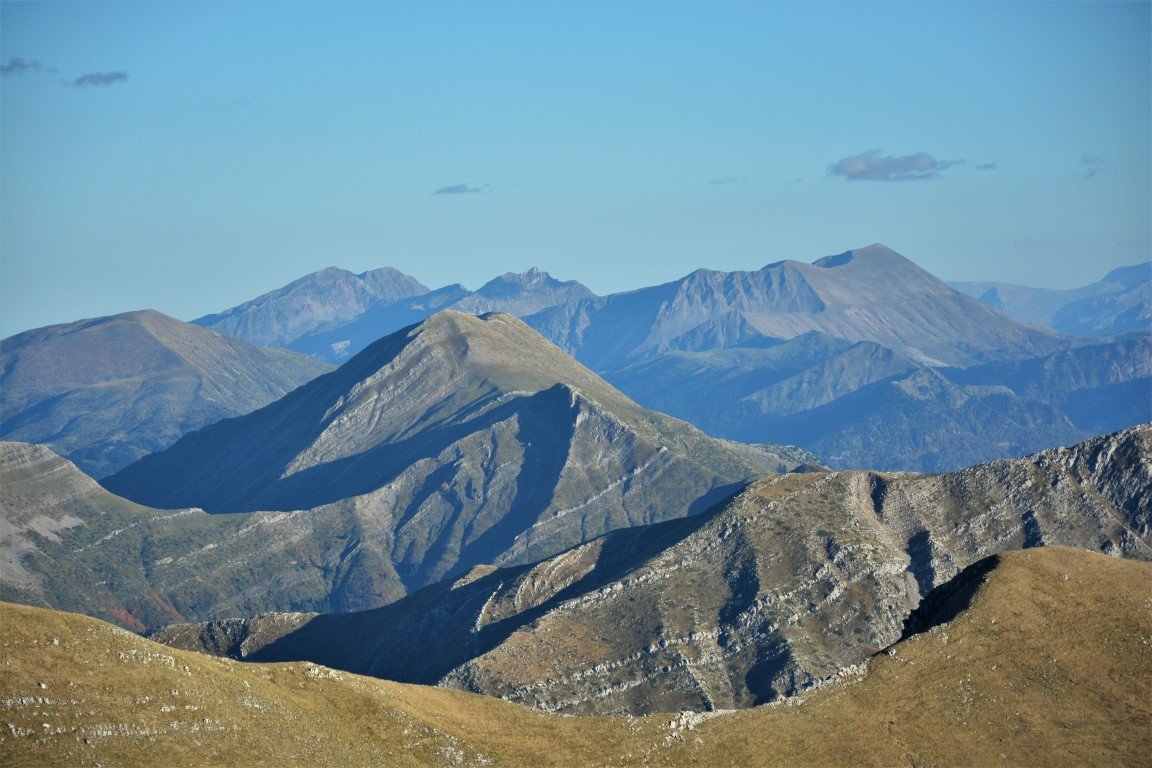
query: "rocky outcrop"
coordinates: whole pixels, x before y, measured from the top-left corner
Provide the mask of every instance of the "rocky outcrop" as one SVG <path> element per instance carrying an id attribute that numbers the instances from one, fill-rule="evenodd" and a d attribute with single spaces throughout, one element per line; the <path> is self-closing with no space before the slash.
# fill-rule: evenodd
<path id="1" fill-rule="evenodd" d="M 905 618 L 929 592 L 980 559 L 999 552 L 1051 544 L 1063 544 L 1131 558 L 1152 559 L 1147 496 L 1152 485 L 1152 424 L 1047 452 L 1023 459 L 999 461 L 944 475 L 855 472 L 793 474 L 763 479 L 706 515 L 614 533 L 535 564 L 511 569 L 480 568 L 455 581 L 436 585 L 374 612 L 314 617 L 263 648 L 248 647 L 248 657 L 257 660 L 308 659 L 339 668 L 406 681 L 433 683 L 500 696 L 546 710 L 588 714 L 725 709 L 769 702 L 814 688 L 902 637 Z M 197 647 L 198 628 L 182 628 L 160 636 L 184 647 Z"/>

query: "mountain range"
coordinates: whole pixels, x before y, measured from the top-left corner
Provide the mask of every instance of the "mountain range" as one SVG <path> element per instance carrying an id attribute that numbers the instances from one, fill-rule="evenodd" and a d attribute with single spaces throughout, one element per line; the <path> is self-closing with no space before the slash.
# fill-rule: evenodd
<path id="1" fill-rule="evenodd" d="M 1152 328 L 1139 301 L 1141 266 L 1115 271 L 1094 288 L 1075 294 L 1085 300 L 1135 291 L 1135 319 L 1136 348 L 1113 346 L 1128 339 L 1106 339 L 1092 355 L 1112 379 L 1059 399 L 1034 386 L 1018 391 L 1019 378 L 1007 373 L 1014 361 L 1062 359 L 1098 342 L 1019 322 L 942 282 L 892 250 L 877 244 L 807 263 L 784 260 L 755 271 L 720 272 L 703 269 L 666 284 L 598 298 L 576 282 L 561 283 L 538 271 L 500 276 L 473 294 L 458 285 L 379 304 L 280 343 L 326 360 L 340 361 L 383 335 L 448 307 L 476 313 L 495 308 L 521 315 L 527 323 L 644 406 L 675 415 L 716 436 L 740 441 L 796 444 L 835 467 L 946 472 L 976 462 L 1024 454 L 1152 419 L 1152 379 L 1147 330 Z M 1107 405 L 1098 419 L 1087 403 Z"/>
<path id="2" fill-rule="evenodd" d="M 220 419 L 246 413 L 267 404 L 331 368 L 326 362 L 281 349 L 260 347 L 148 310 L 35 329 L 3 340 L 0 345 L 0 439 L 47 444 L 97 478 L 115 472 L 147 454 L 168 447 L 182 435 Z"/>
<path id="3" fill-rule="evenodd" d="M 759 480 L 729 501 L 687 519 L 617 531 L 534 564 L 511 568 L 479 567 L 370 612 L 319 615 L 268 616 L 168 627 L 153 637 L 176 646 L 258 661 L 312 661 L 334 668 L 401 681 L 460 688 L 570 714 L 645 714 L 680 710 L 709 711 L 748 707 L 795 695 L 837 676 L 900 638 L 905 619 L 929 592 L 990 553 L 1057 543 L 1145 560 L 1152 559 L 1152 425 L 1144 425 L 1075 446 L 978 466 L 948 475 L 883 474 L 860 472 L 788 474 Z"/>
<path id="4" fill-rule="evenodd" d="M 255 343 L 281 346 L 337 364 L 350 358 L 374 341 L 448 308 L 480 315 L 494 311 L 526 316 L 551 306 L 594 296 L 590 290 L 576 281 L 559 281 L 535 267 L 521 274 L 510 272 L 493 279 L 474 292 L 456 283 L 433 291 L 409 276 L 387 267 L 358 275 L 330 267 L 219 314 L 205 316 L 192 322 Z"/>
<path id="5" fill-rule="evenodd" d="M 347 610 L 382 605 L 412 590 L 481 563 L 537 560 L 617 528 L 681 517 L 703 510 L 762 475 L 814 464 L 814 458 L 797 449 L 732 443 L 708 437 L 686 423 L 641 408 L 508 314 L 471 315 L 449 310 L 381 340 L 341 367 L 245 417 L 222 420 L 102 481 L 111 495 L 42 447 L 8 444 L 0 454 L 8 537 L 3 547 L 12 572 L 4 579 L 5 595 L 108 617 L 139 629 L 184 618 L 208 618 L 248 610 Z M 108 563 L 115 563 L 116 578 L 107 578 Z"/>
<path id="6" fill-rule="evenodd" d="M 1130 331 L 1147 332 L 1152 322 L 1152 261 L 1141 264 L 1115 269 L 1098 282 L 1075 289 L 1065 290 L 1040 289 L 1020 285 L 990 282 L 953 282 L 950 286 L 1024 322 L 1045 326 L 1064 333 L 1082 336 L 1103 336 Z"/>
<path id="7" fill-rule="evenodd" d="M 313 664 L 243 664 L 168 648 L 87 617 L 0 603 L 5 647 L 6 728 L 0 734 L 0 761 L 9 766 L 70 764 L 139 765 L 174 764 L 396 766 L 675 766 L 1140 765 L 1152 749 L 1152 669 L 1145 642 L 1152 630 L 1147 591 L 1152 565 L 1069 549 L 1048 546 L 982 560 L 929 595 L 908 635 L 857 669 L 788 706 L 771 706 L 726 713 L 678 713 L 639 718 L 581 718 L 542 713 L 488 697 L 359 677 Z"/>

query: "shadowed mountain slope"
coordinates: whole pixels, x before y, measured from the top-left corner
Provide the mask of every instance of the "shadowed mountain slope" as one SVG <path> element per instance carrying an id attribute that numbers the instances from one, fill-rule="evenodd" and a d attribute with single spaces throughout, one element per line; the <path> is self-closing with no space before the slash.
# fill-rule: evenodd
<path id="1" fill-rule="evenodd" d="M 282 287 L 225 311 L 195 319 L 194 323 L 256 344 L 286 346 L 301 336 L 321 328 L 349 320 L 372 308 L 429 292 L 428 288 L 415 279 L 392 268 L 383 268 L 357 274 L 333 266 L 305 276 Z"/>
<path id="2" fill-rule="evenodd" d="M 259 347 L 147 310 L 36 329 L 4 339 L 0 347 L 0 438 L 47 444 L 95 476 L 108 475 L 147 454 L 168 447 L 181 435 L 226 417 L 247 413 L 272 401 L 331 368 L 328 364 L 285 350 Z"/>
<path id="3" fill-rule="evenodd" d="M 54 766 L 81 760 L 121 765 L 335 765 L 670 766 L 881 766 L 926 764 L 1070 766 L 1142 764 L 1152 746 L 1152 668 L 1143 642 L 1152 632 L 1149 565 L 1063 548 L 1043 548 L 998 556 L 982 564 L 938 601 L 960 609 L 926 616 L 932 628 L 902 641 L 869 661 L 865 670 L 790 706 L 763 707 L 711 716 L 685 713 L 637 719 L 558 717 L 472 694 L 363 678 L 308 664 L 247 665 L 166 648 L 91 619 L 12 605 L 0 605 L 5 634 L 4 658 L 12 665 L 0 684 L 8 701 L 8 727 L 0 736 L 0 760 L 11 765 Z"/>
<path id="4" fill-rule="evenodd" d="M 1046 544 L 1066 544 L 1145 560 L 1152 555 L 1152 424 L 1066 448 L 1047 451 L 1028 458 L 994 462 L 947 475 L 884 474 L 853 472 L 767 477 L 705 515 L 613 533 L 533 565 L 507 569 L 477 568 L 458 581 L 440 583 L 376 611 L 342 615 L 267 617 L 165 628 L 156 637 L 183 647 L 202 648 L 263 661 L 309 660 L 360 673 L 484 692 L 549 710 L 583 714 L 638 714 L 681 709 L 709 710 L 751 706 L 807 690 L 900 638 L 904 619 L 928 592 L 987 554 Z"/>
<path id="5" fill-rule="evenodd" d="M 712 439 L 685 423 L 641 408 L 508 314 L 476 316 L 447 310 L 418 325 L 382 339 L 338 369 L 261 411 L 189 435 L 170 449 L 144 459 L 103 482 L 106 488 L 141 503 L 164 508 L 194 506 L 213 512 L 288 511 L 342 504 L 373 520 L 371 533 L 348 545 L 354 549 L 371 539 L 409 589 L 482 562 L 530 562 L 614 529 L 685 516 L 704 509 L 739 489 L 751 478 L 813 461 L 796 449 L 738 444 Z"/>
<path id="6" fill-rule="evenodd" d="M 336 504 L 317 509 L 288 512 L 210 515 L 198 509 L 162 510 L 141 506 L 112 494 L 44 446 L 0 441 L 0 599 L 86 613 L 135 630 L 153 629 L 172 622 L 276 611 L 342 611 L 378 607 L 405 594 L 403 586 L 374 536 L 379 525 L 353 504 Z"/>

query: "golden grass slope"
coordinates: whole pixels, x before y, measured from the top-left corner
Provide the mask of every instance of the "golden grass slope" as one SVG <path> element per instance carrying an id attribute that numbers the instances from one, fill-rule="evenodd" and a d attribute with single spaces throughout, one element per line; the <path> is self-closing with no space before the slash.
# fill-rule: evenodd
<path id="1" fill-rule="evenodd" d="M 0 763 L 6 766 L 130 765 L 625 766 L 877 765 L 884 766 L 1007 765 L 1152 765 L 1152 565 L 1064 548 L 1042 548 L 1001 555 L 964 612 L 950 622 L 901 642 L 874 658 L 865 677 L 814 693 L 801 702 L 710 716 L 683 714 L 634 719 L 562 717 L 471 694 L 374 680 L 304 664 L 252 665 L 166 648 L 94 619 L 9 604 L 0 605 L 3 678 L 0 705 Z"/>

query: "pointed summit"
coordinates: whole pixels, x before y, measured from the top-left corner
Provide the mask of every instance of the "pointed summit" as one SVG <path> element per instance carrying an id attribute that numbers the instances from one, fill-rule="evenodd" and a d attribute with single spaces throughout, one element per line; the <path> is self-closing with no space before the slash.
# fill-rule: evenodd
<path id="1" fill-rule="evenodd" d="M 524 316 L 554 306 L 595 296 L 588 288 L 576 281 L 559 281 L 536 266 L 523 273 L 506 273 L 488 282 L 473 294 L 457 303 L 453 308 L 478 314 L 495 311 L 507 312 L 519 316 Z"/>
<path id="2" fill-rule="evenodd" d="M 337 267 L 327 267 L 223 312 L 198 318 L 193 323 L 260 345 L 288 346 L 297 339 L 324 326 L 348 321 L 375 307 L 428 292 L 428 288 L 414 278 L 389 267 L 372 270 L 357 275 Z"/>
<path id="3" fill-rule="evenodd" d="M 211 512 L 328 508 L 351 505 L 374 540 L 370 548 L 395 575 L 394 588 L 414 588 L 481 563 L 529 561 L 619 527 L 683 516 L 717 501 L 750 478 L 810 460 L 796 451 L 716 441 L 684 423 L 642 408 L 510 315 L 446 311 L 375 342 L 341 367 L 258 412 L 188 435 L 169 450 L 146 458 L 106 481 L 106 488 L 139 502 L 165 508 L 196 506 Z"/>
<path id="4" fill-rule="evenodd" d="M 261 407 L 329 369 L 327 364 L 286 350 L 262 348 L 168 316 L 154 310 L 142 310 L 31 330 L 3 340 L 0 355 L 0 438 L 46 444 L 97 478 L 121 469 L 142 456 L 170 445 L 184 432 Z"/>

